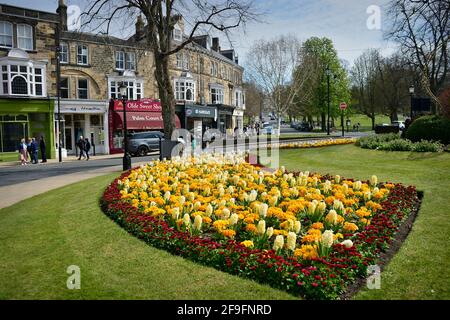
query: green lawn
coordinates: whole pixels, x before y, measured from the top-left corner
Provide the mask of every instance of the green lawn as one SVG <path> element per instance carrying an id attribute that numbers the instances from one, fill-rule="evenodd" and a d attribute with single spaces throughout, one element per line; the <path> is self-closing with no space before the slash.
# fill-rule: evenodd
<path id="1" fill-rule="evenodd" d="M 106 186 L 116 175 L 109 175 L 68 186 L 33 198 L 0 211 L 0 299 L 224 299 L 296 299 L 289 294 L 206 267 L 201 266 L 152 247 L 128 234 L 103 214 L 98 205 L 98 199 Z M 81 271 L 81 290 L 69 290 L 66 286 L 68 275 L 66 271 L 69 265 L 78 265 Z"/>
<path id="2" fill-rule="evenodd" d="M 286 293 L 194 263 L 153 248 L 129 235 L 104 215 L 98 207 L 98 200 L 104 188 L 116 175 L 108 175 L 52 191 L 0 211 L 0 299 L 291 299 L 295 298 Z M 380 181 L 386 180 L 414 185 L 425 192 L 424 202 L 412 231 L 403 246 L 382 274 L 381 290 L 364 291 L 357 294 L 356 299 L 450 299 L 450 248 L 450 206 L 448 193 L 450 189 L 450 154 L 392 153 L 361 149 L 351 145 L 309 149 L 280 150 L 281 163 L 291 170 L 305 170 L 365 179 L 374 174 L 378 175 Z M 81 269 L 81 290 L 67 290 L 66 285 L 66 267 L 77 264 Z"/>
<path id="3" fill-rule="evenodd" d="M 3 152 L 5 153 L 0 152 L 0 162 L 7 162 L 14 161 L 18 161 L 19 158 L 19 154 L 16 152 Z"/>
<path id="4" fill-rule="evenodd" d="M 310 149 L 300 149 L 284 150 L 280 152 L 281 158 L 279 162 L 291 170 L 308 170 L 312 172 L 339 174 L 345 177 L 352 177 L 360 179 L 368 179 L 373 174 L 377 175 L 380 181 L 402 182 L 407 185 L 414 185 L 425 193 L 421 210 L 410 234 L 400 250 L 390 263 L 382 274 L 381 283 L 381 290 L 368 290 L 358 293 L 356 299 L 450 299 L 450 204 L 449 200 L 450 182 L 450 153 L 428 154 L 401 152 L 386 152 L 371 150 L 364 150 L 351 145 Z"/>
<path id="5" fill-rule="evenodd" d="M 351 123 L 350 130 L 352 130 L 354 124 L 360 123 L 360 131 L 370 131 L 372 130 L 372 126 L 371 119 L 367 116 L 363 114 L 354 114 L 350 116 Z M 381 124 L 385 123 L 390 124 L 391 122 L 389 117 L 384 115 L 376 115 L 375 120 L 375 124 Z M 340 129 L 340 118 L 338 123 Z M 401 118 L 400 116 L 399 120 L 403 120 L 402 116 Z"/>

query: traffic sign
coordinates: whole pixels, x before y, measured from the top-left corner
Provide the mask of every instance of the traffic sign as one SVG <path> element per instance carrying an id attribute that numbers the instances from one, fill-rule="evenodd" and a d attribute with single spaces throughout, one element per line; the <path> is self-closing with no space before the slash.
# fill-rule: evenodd
<path id="1" fill-rule="evenodd" d="M 347 105 L 345 102 L 341 102 L 340 105 L 340 109 L 342 110 L 346 110 L 348 106 Z"/>

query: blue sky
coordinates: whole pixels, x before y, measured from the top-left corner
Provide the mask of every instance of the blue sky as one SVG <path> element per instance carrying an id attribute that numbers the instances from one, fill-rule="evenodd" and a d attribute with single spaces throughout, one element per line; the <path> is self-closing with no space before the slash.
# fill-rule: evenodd
<path id="1" fill-rule="evenodd" d="M 339 57 L 346 60 L 351 64 L 363 51 L 369 48 L 380 48 L 385 56 L 393 52 L 394 45 L 383 40 L 383 28 L 386 28 L 385 17 L 385 6 L 389 0 L 270 0 L 255 0 L 257 7 L 265 14 L 262 18 L 262 23 L 249 23 L 245 29 L 234 32 L 230 43 L 221 38 L 221 45 L 224 49 L 232 45 L 238 53 L 241 61 L 245 61 L 247 52 L 252 42 L 265 38 L 272 38 L 282 34 L 295 34 L 299 39 L 304 40 L 312 36 L 328 37 L 332 39 L 338 52 Z M 0 0 L 2 3 L 54 12 L 57 6 L 58 0 Z M 381 30 L 369 30 L 366 24 L 369 14 L 365 12 L 370 5 L 380 6 L 381 12 Z M 66 0 L 67 4 L 85 5 L 87 0 Z"/>

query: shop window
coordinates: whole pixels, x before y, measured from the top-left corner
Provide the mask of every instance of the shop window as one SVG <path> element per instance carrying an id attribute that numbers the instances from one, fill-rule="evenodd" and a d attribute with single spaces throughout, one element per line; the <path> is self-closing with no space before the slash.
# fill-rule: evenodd
<path id="1" fill-rule="evenodd" d="M 13 45 L 13 30 L 12 25 L 10 22 L 0 21 L 0 47 L 4 47 L 11 48 Z"/>
<path id="2" fill-rule="evenodd" d="M 60 48 L 60 62 L 63 63 L 69 63 L 69 48 L 67 43 L 61 43 Z"/>
<path id="3" fill-rule="evenodd" d="M 77 48 L 77 64 L 83 65 L 87 65 L 88 63 L 88 47 L 84 45 L 78 45 Z"/>
<path id="4" fill-rule="evenodd" d="M 86 79 L 78 79 L 78 98 L 81 99 L 88 99 L 88 80 Z"/>
<path id="5" fill-rule="evenodd" d="M 67 78 L 61 78 L 60 85 L 60 97 L 64 99 L 70 98 L 69 97 L 69 79 Z"/>
<path id="6" fill-rule="evenodd" d="M 17 24 L 17 42 L 18 48 L 25 50 L 33 50 L 33 29 L 31 26 L 23 24 L 19 24 L 18 26 Z"/>

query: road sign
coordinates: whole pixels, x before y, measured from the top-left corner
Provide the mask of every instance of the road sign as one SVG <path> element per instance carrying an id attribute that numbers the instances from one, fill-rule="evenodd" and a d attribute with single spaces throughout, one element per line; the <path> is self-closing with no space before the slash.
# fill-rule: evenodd
<path id="1" fill-rule="evenodd" d="M 345 102 L 341 102 L 340 105 L 340 109 L 342 110 L 346 110 L 348 106 L 347 105 Z"/>

